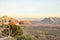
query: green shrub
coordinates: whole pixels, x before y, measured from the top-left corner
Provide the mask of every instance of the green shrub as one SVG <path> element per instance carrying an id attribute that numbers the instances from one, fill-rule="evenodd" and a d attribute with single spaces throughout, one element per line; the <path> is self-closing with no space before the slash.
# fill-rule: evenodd
<path id="1" fill-rule="evenodd" d="M 20 26 L 13 24 L 9 24 L 9 26 L 8 24 L 6 28 L 5 26 L 5 29 L 1 32 L 4 34 L 5 36 L 5 34 L 9 36 L 16 37 L 20 35 L 23 35 L 23 32 Z"/>
<path id="2" fill-rule="evenodd" d="M 16 39 L 19 40 L 36 40 L 34 36 L 33 38 L 32 35 L 26 35 L 24 36 L 20 36 Z"/>

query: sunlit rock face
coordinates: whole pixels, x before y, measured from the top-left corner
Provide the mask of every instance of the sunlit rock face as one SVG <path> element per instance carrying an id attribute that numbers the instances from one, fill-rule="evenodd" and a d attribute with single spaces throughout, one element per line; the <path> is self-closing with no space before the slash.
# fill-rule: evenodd
<path id="1" fill-rule="evenodd" d="M 27 20 L 23 20 L 18 23 L 20 24 L 27 24 L 31 23 Z"/>

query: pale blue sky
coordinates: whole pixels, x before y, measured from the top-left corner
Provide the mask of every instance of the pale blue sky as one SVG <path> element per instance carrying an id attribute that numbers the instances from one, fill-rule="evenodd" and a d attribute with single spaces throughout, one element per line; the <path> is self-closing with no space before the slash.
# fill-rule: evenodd
<path id="1" fill-rule="evenodd" d="M 4 16 L 5 15 L 10 16 L 14 17 L 12 16 L 17 17 L 32 17 L 34 18 L 37 17 L 35 18 L 39 17 L 37 18 L 42 17 L 52 17 L 50 16 L 55 17 L 60 17 L 60 0 L 0 0 L 0 16 Z"/>

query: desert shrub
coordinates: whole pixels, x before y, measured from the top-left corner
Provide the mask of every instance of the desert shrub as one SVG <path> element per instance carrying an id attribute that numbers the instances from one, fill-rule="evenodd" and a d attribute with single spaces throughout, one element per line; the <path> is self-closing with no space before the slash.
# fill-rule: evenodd
<path id="1" fill-rule="evenodd" d="M 5 24 L 1 24 L 3 25 L 0 25 L 1 28 L 4 28 L 8 26 Z"/>
<path id="2" fill-rule="evenodd" d="M 36 40 L 34 36 L 33 38 L 32 35 L 23 35 L 25 36 L 20 36 L 16 39 L 19 40 Z"/>
<path id="3" fill-rule="evenodd" d="M 23 36 L 23 31 L 21 27 L 18 25 L 16 25 L 11 23 L 7 25 L 3 25 L 4 30 L 2 31 L 2 35 L 5 36 L 7 36 L 17 38 L 17 40 L 35 40 L 35 37 L 32 35 L 28 35 L 24 34 Z"/>
<path id="4" fill-rule="evenodd" d="M 4 34 L 5 36 L 5 34 L 9 36 L 16 37 L 20 35 L 23 35 L 23 32 L 20 26 L 13 24 L 9 24 L 9 26 L 8 24 L 6 28 L 5 26 L 5 29 L 1 32 Z"/>

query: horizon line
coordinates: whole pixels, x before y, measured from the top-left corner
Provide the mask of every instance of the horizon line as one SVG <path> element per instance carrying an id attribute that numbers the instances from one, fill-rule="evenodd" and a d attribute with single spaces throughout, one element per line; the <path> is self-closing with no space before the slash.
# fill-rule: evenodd
<path id="1" fill-rule="evenodd" d="M 6 16 L 16 18 L 47 18 L 52 17 L 56 17 L 56 18 L 60 16 L 45 16 L 33 17 L 25 17 L 21 16 L 23 17 L 19 16 L 15 16 L 3 15 L 4 16 L 0 16 L 1 17 Z"/>

